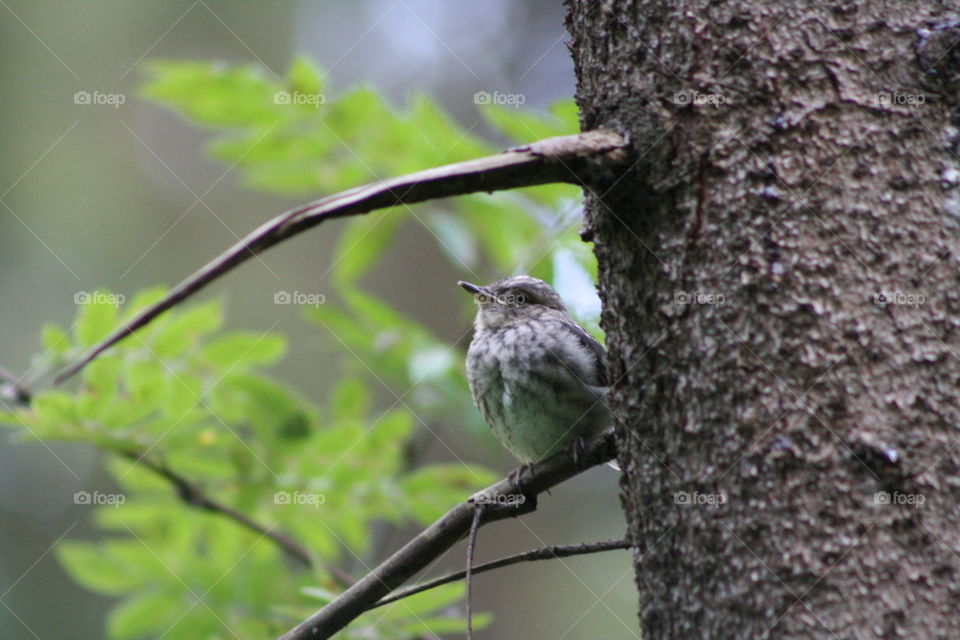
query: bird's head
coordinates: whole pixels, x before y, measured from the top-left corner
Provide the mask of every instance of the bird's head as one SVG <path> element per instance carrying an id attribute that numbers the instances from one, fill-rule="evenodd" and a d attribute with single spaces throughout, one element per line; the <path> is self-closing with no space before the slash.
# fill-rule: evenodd
<path id="1" fill-rule="evenodd" d="M 478 306 L 478 311 L 476 320 L 477 328 L 495 328 L 520 315 L 528 314 L 538 309 L 548 308 L 567 314 L 567 310 L 559 295 L 551 286 L 542 280 L 526 275 L 519 275 L 496 281 L 487 285 L 482 286 L 462 281 L 458 282 L 461 287 L 474 295 L 474 299 Z"/>

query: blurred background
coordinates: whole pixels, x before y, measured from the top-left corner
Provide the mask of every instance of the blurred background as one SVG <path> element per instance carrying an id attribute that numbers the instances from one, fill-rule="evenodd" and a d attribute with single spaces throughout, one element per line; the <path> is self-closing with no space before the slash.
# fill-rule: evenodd
<path id="1" fill-rule="evenodd" d="M 261 65 L 268 75 L 283 75 L 294 55 L 306 54 L 328 73 L 324 81 L 332 92 L 361 84 L 374 87 L 394 105 L 403 106 L 413 90 L 429 93 L 466 129 L 502 144 L 478 117 L 473 95 L 480 90 L 524 95 L 526 108 L 540 110 L 573 94 L 575 83 L 559 1 L 359 0 L 352 2 L 169 1 L 164 2 L 0 0 L 1 137 L 5 143 L 0 165 L 0 365 L 18 374 L 31 371 L 31 356 L 40 352 L 39 329 L 47 321 L 68 327 L 76 312 L 75 294 L 103 287 L 127 296 L 155 284 L 172 285 L 270 217 L 299 202 L 244 189 L 230 168 L 207 158 L 204 135 L 172 112 L 137 97 L 143 63 L 153 58 L 195 58 Z M 78 587 L 61 569 L 51 550 L 58 541 L 99 536 L 89 522 L 90 508 L 72 503 L 73 492 L 109 485 L 96 450 L 79 445 L 11 444 L 0 430 L 0 638 L 103 638 L 103 615 L 112 602 Z M 495 622 L 479 636 L 545 638 L 639 637 L 630 556 L 626 551 L 518 566 L 477 577 L 473 607 L 494 613 Z M 282 245 L 221 279 L 199 297 L 220 296 L 225 301 L 229 326 L 285 332 L 296 346 L 273 372 L 312 398 L 331 384 L 333 345 L 292 306 L 271 304 L 275 290 L 322 292 L 340 222 L 332 222 Z M 625 527 L 617 496 L 617 475 L 606 467 L 590 471 L 541 498 L 539 511 L 520 520 L 498 523 L 481 530 L 477 561 L 541 546 L 622 537 Z M 384 262 L 365 281 L 364 285 L 451 342 L 466 348 L 473 308 L 428 230 L 411 223 L 395 239 Z M 428 447 L 428 458 L 479 462 L 506 472 L 516 463 L 489 438 L 477 438 L 452 426 L 439 434 L 445 444 Z M 122 104 L 74 104 L 75 92 L 121 95 Z M 463 547 L 455 547 L 434 572 L 462 566 Z M 386 550 L 396 549 L 410 532 L 394 535 Z"/>

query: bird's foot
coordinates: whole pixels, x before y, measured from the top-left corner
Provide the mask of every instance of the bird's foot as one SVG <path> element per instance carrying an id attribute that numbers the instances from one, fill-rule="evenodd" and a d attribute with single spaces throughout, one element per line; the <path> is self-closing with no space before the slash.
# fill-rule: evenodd
<path id="1" fill-rule="evenodd" d="M 532 472 L 536 463 L 523 463 L 518 467 L 511 471 L 508 478 L 516 487 L 519 495 L 524 500 L 514 500 L 514 502 L 519 504 L 526 503 L 530 503 L 536 506 L 537 500 L 537 495 L 533 492 L 528 492 L 524 486 L 522 478 L 524 474 Z"/>
<path id="2" fill-rule="evenodd" d="M 520 493 L 525 494 L 522 479 L 523 475 L 532 471 L 534 463 L 524 463 L 512 470 L 509 475 L 508 478 L 512 483 L 516 485 L 517 489 Z"/>

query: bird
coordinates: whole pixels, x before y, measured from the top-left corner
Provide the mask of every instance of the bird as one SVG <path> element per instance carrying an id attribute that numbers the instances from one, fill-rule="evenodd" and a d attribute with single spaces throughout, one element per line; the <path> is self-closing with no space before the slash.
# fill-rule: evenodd
<path id="1" fill-rule="evenodd" d="M 611 424 L 611 415 L 605 399 L 609 386 L 605 348 L 574 320 L 557 292 L 546 281 L 526 275 L 516 275 L 482 286 L 460 280 L 459 286 L 473 294 L 478 308 L 474 324 L 475 331 L 467 352 L 466 362 L 467 378 L 474 403 L 499 442 L 527 467 L 572 447 Z"/>

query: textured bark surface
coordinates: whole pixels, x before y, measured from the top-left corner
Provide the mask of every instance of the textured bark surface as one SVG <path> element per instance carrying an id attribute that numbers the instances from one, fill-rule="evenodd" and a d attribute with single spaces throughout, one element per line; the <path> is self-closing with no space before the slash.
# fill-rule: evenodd
<path id="1" fill-rule="evenodd" d="M 609 126 L 629 135 L 638 159 L 635 169 L 588 203 L 588 231 L 596 242 L 607 344 L 616 381 L 611 403 L 625 421 L 620 437 L 623 500 L 633 541 L 643 640 L 691 638 L 960 638 L 960 191 L 957 70 L 960 59 L 957 2 L 913 1 L 734 2 L 719 0 L 571 0 L 569 22 L 584 129 Z"/>

